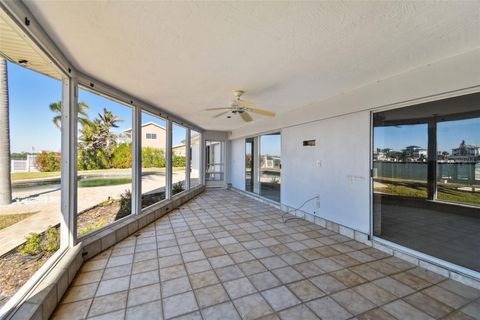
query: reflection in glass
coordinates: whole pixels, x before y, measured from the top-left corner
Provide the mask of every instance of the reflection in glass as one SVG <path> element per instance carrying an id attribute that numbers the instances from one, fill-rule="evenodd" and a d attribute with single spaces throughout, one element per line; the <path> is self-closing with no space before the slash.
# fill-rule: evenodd
<path id="1" fill-rule="evenodd" d="M 166 121 L 162 118 L 153 115 L 146 112 L 141 112 L 141 159 L 142 163 L 141 180 L 142 185 L 141 188 L 142 191 L 141 204 L 142 209 L 165 199 L 165 173 L 166 161 L 165 157 L 166 137 Z M 127 132 L 131 133 L 131 129 Z"/>
<path id="2" fill-rule="evenodd" d="M 427 124 L 416 124 L 414 125 L 400 125 L 374 128 L 374 142 L 373 167 L 376 172 L 374 179 L 374 191 L 378 193 L 406 197 L 423 198 L 427 197 L 427 139 Z"/>
<path id="3" fill-rule="evenodd" d="M 172 196 L 185 190 L 186 170 L 186 128 L 175 123 L 172 123 Z"/>
<path id="4" fill-rule="evenodd" d="M 271 134 L 260 136 L 259 169 L 260 195 L 280 203 L 281 169 L 281 137 L 280 133 Z"/>
<path id="5" fill-rule="evenodd" d="M 466 204 L 467 205 L 480 206 L 480 117 L 471 119 L 439 122 L 437 126 L 437 142 L 438 146 L 437 161 L 437 200 Z"/>
<path id="6" fill-rule="evenodd" d="M 373 231 L 374 235 L 406 247 L 469 269 L 480 271 L 480 168 L 480 113 L 478 102 L 480 95 L 472 95 L 447 99 L 420 105 L 380 112 L 373 115 L 374 122 L 373 135 Z"/>
<path id="7" fill-rule="evenodd" d="M 77 170 L 78 181 L 77 188 L 77 234 L 81 236 L 102 227 L 131 214 L 132 160 L 132 138 L 131 134 L 132 122 L 132 108 L 86 90 L 80 88 L 79 93 L 80 104 L 85 104 L 84 115 L 79 116 L 78 127 Z"/>

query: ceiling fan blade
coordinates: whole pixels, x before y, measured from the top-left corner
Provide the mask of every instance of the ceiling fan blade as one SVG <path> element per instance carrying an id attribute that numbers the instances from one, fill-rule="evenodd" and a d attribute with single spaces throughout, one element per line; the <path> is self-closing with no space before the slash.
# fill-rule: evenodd
<path id="1" fill-rule="evenodd" d="M 207 111 L 212 111 L 219 110 L 223 110 L 232 109 L 229 107 L 221 107 L 219 108 L 208 108 L 204 110 Z"/>
<path id="2" fill-rule="evenodd" d="M 249 122 L 253 121 L 252 117 L 246 112 L 244 112 L 240 113 L 240 114 L 242 118 L 245 122 Z"/>
<path id="3" fill-rule="evenodd" d="M 261 109 L 255 108 L 249 108 L 249 111 L 254 113 L 266 116 L 270 116 L 272 117 L 276 115 L 274 112 L 269 111 Z"/>
<path id="4" fill-rule="evenodd" d="M 214 116 L 213 117 L 213 118 L 217 118 L 230 112 L 230 110 L 229 110 L 222 112 Z"/>
<path id="5" fill-rule="evenodd" d="M 248 107 L 253 106 L 253 103 L 252 103 L 248 101 L 242 100 L 238 100 L 237 102 L 239 106 L 244 107 Z"/>

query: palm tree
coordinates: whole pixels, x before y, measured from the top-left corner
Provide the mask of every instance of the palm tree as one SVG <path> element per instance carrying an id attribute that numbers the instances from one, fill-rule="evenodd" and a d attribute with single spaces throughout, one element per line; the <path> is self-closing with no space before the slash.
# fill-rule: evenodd
<path id="1" fill-rule="evenodd" d="M 53 122 L 57 128 L 61 128 L 61 115 L 62 105 L 61 101 L 55 103 L 51 103 L 49 106 L 50 110 L 56 114 L 53 118 Z M 78 120 L 83 126 L 89 124 L 88 115 L 88 105 L 84 102 L 80 102 L 78 105 Z"/>
<path id="2" fill-rule="evenodd" d="M 0 57 L 0 205 L 6 205 L 10 204 L 12 200 L 10 168 L 10 147 L 9 124 L 9 105 L 8 86 L 7 63 L 4 58 Z"/>

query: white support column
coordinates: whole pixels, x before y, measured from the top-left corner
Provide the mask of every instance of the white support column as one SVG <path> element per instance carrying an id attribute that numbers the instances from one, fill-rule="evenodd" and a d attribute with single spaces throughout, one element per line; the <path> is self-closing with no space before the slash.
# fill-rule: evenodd
<path id="1" fill-rule="evenodd" d="M 141 108 L 138 106 L 133 106 L 133 115 L 132 138 L 132 207 L 131 209 L 133 214 L 137 214 L 137 215 L 141 213 L 141 196 L 142 192 L 141 187 L 141 170 L 142 166 L 141 159 L 141 152 L 142 148 L 141 143 Z"/>
<path id="2" fill-rule="evenodd" d="M 62 79 L 62 108 L 61 131 L 61 147 L 62 151 L 61 160 L 61 214 L 60 235 L 62 247 L 75 245 L 77 238 L 77 226 L 76 222 L 77 202 L 77 122 L 78 96 L 78 83 L 75 77 Z"/>
<path id="3" fill-rule="evenodd" d="M 170 199 L 172 195 L 172 123 L 169 119 L 166 122 L 166 174 L 165 193 L 165 197 L 166 199 Z"/>
<path id="4" fill-rule="evenodd" d="M 185 190 L 189 190 L 190 188 L 191 160 L 191 130 L 192 129 L 188 128 L 186 129 L 185 150 L 186 155 L 185 162 Z"/>
<path id="5" fill-rule="evenodd" d="M 206 148 L 204 134 L 200 132 L 200 137 L 199 141 L 200 145 L 199 148 L 200 160 L 199 175 L 200 183 L 201 185 L 205 185 L 206 164 L 206 157 L 205 150 Z"/>

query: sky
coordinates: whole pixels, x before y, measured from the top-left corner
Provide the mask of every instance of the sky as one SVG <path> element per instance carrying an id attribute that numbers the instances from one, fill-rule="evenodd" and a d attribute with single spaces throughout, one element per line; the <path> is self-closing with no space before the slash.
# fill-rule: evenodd
<path id="1" fill-rule="evenodd" d="M 261 155 L 272 155 L 281 156 L 281 138 L 280 134 L 273 134 L 271 135 L 262 135 L 260 139 L 260 151 Z"/>
<path id="2" fill-rule="evenodd" d="M 415 125 L 410 125 L 383 127 L 378 127 L 374 128 L 374 148 L 389 148 L 398 151 L 403 150 L 406 146 L 415 145 L 426 149 L 428 144 L 427 131 L 427 124 L 417 124 Z M 441 122 L 437 123 L 437 143 L 439 151 L 446 151 L 450 153 L 452 148 L 457 148 L 464 139 L 466 144 L 480 145 L 480 118 Z"/>
<path id="3" fill-rule="evenodd" d="M 44 150 L 60 152 L 61 140 L 60 130 L 53 124 L 52 120 L 55 114 L 50 111 L 49 107 L 50 103 L 61 101 L 61 82 L 17 65 L 8 62 L 8 78 L 9 92 L 11 152 L 38 152 Z M 132 127 L 132 108 L 82 89 L 79 89 L 79 102 L 85 102 L 89 106 L 88 113 L 88 118 L 92 120 L 97 117 L 104 107 L 111 111 L 122 120 L 112 131 L 118 133 Z M 175 125 L 172 134 L 173 145 L 179 144 L 185 137 L 187 129 Z M 142 123 L 151 121 L 165 127 L 165 120 L 143 113 L 142 118 Z"/>

